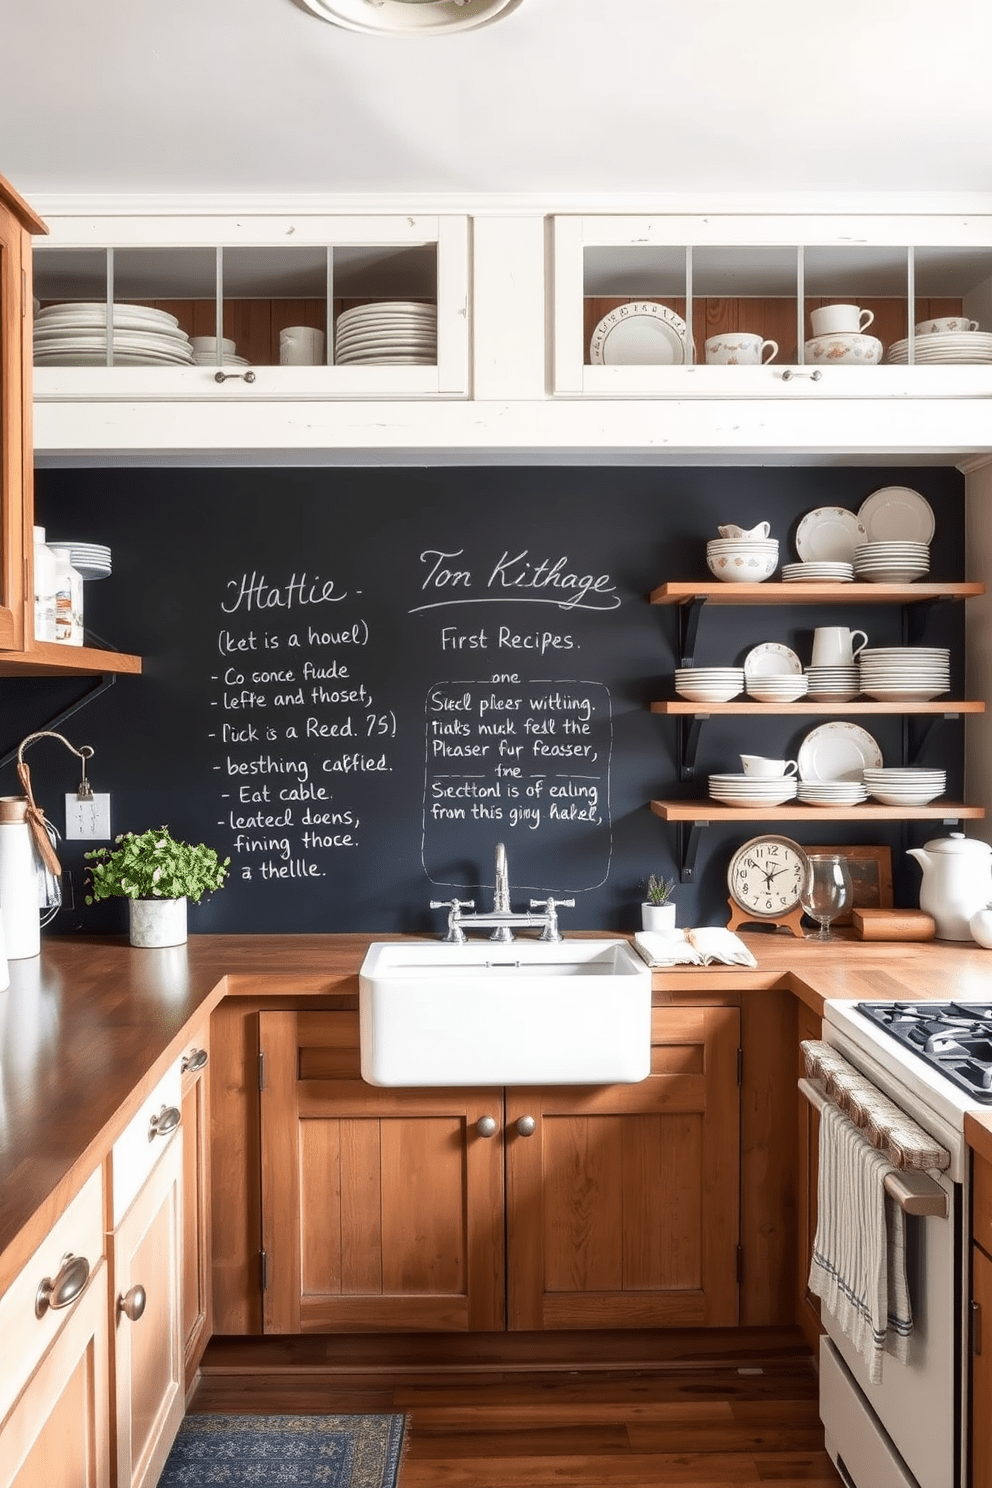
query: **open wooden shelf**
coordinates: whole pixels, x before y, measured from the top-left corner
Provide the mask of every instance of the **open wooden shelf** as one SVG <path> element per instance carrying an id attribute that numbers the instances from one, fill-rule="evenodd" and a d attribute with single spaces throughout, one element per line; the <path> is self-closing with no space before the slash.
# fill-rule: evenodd
<path id="1" fill-rule="evenodd" d="M 762 715 L 772 716 L 788 714 L 838 716 L 851 714 L 902 715 L 914 714 L 937 715 L 977 714 L 985 712 L 986 704 L 981 700 L 943 700 L 884 702 L 870 700 L 828 701 L 801 699 L 791 702 L 763 702 L 752 699 L 742 699 L 725 702 L 703 703 L 685 699 L 655 701 L 650 704 L 650 712 L 669 716 Z"/>
<path id="2" fill-rule="evenodd" d="M 985 585 L 981 583 L 946 583 L 918 582 L 910 584 L 866 583 L 789 583 L 768 581 L 763 583 L 683 582 L 666 582 L 650 592 L 650 603 L 661 605 L 681 605 L 699 601 L 721 605 L 783 605 L 838 603 L 911 603 L 943 599 L 964 599 L 985 594 Z"/>
<path id="3" fill-rule="evenodd" d="M 130 654 L 84 646 L 75 646 L 58 643 L 32 642 L 26 651 L 0 652 L 0 676 L 56 675 L 71 676 L 91 676 L 105 674 L 141 674 L 142 658 Z"/>
<path id="4" fill-rule="evenodd" d="M 878 821 L 979 819 L 985 816 L 985 808 L 953 802 L 936 801 L 920 807 L 892 806 L 869 802 L 848 806 L 813 806 L 796 801 L 777 806 L 733 807 L 709 800 L 651 800 L 651 810 L 662 819 L 677 822 L 709 823 L 734 821 L 831 820 L 874 820 Z"/>

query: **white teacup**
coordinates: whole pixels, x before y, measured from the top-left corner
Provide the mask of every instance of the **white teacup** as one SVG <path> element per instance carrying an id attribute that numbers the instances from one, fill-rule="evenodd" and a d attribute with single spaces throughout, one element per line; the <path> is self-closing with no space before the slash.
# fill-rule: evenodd
<path id="1" fill-rule="evenodd" d="M 778 353 L 779 347 L 775 341 L 763 339 L 759 334 L 746 332 L 727 333 L 709 338 L 705 341 L 705 360 L 708 365 L 758 365 L 772 361 Z"/>
<path id="2" fill-rule="evenodd" d="M 849 304 L 833 304 L 810 311 L 810 319 L 814 336 L 850 333 L 857 334 L 866 330 L 874 320 L 873 311 Z"/>
<path id="3" fill-rule="evenodd" d="M 742 754 L 740 758 L 744 774 L 756 778 L 780 778 L 786 776 L 794 775 L 798 769 L 798 763 L 794 760 L 777 760 L 764 757 Z"/>
<path id="4" fill-rule="evenodd" d="M 915 324 L 915 331 L 917 335 L 962 333 L 970 333 L 979 330 L 979 322 L 960 316 L 942 317 Z"/>
<path id="5" fill-rule="evenodd" d="M 302 326 L 291 326 L 280 331 L 280 365 L 318 365 L 324 362 L 325 335 L 323 331 L 315 328 Z"/>
<path id="6" fill-rule="evenodd" d="M 852 631 L 845 626 L 818 627 L 814 631 L 811 665 L 816 668 L 851 666 L 866 644 L 868 638 L 865 632 L 858 630 Z M 856 644 L 855 637 L 860 637 L 860 644 Z"/>

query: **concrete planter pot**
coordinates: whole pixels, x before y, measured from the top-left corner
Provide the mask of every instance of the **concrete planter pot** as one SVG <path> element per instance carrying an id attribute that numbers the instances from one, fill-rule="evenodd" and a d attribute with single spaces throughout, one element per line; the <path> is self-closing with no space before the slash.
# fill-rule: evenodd
<path id="1" fill-rule="evenodd" d="M 658 905 L 643 901 L 641 908 L 643 930 L 665 934 L 672 934 L 676 927 L 676 905 L 669 903 Z"/>
<path id="2" fill-rule="evenodd" d="M 181 944 L 187 942 L 187 899 L 183 897 L 172 899 L 129 899 L 131 945 L 142 948 L 153 948 Z"/>

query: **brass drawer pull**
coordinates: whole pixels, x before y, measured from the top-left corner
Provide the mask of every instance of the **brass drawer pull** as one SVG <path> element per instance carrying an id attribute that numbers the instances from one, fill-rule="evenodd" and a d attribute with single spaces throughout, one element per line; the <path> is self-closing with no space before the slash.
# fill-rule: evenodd
<path id="1" fill-rule="evenodd" d="M 170 1134 L 180 1126 L 181 1113 L 179 1108 L 163 1106 L 158 1115 L 150 1117 L 148 1137 L 150 1142 L 157 1136 L 165 1136 Z"/>
<path id="2" fill-rule="evenodd" d="M 49 1308 L 56 1310 L 70 1306 L 80 1296 L 88 1281 L 90 1273 L 90 1266 L 87 1258 L 67 1253 L 62 1259 L 61 1266 L 55 1278 L 45 1278 L 40 1284 L 36 1293 L 35 1306 L 36 1316 L 41 1319 Z"/>

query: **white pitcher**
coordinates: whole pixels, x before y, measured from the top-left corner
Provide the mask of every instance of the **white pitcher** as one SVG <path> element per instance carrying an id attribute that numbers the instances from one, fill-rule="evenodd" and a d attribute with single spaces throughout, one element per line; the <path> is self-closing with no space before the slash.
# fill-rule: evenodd
<path id="1" fill-rule="evenodd" d="M 923 848 L 910 849 L 907 853 L 920 863 L 923 871 L 920 893 L 920 907 L 934 918 L 938 939 L 969 941 L 974 938 L 969 923 L 973 915 L 992 903 L 992 846 L 978 839 L 967 839 L 963 833 L 951 833 L 948 837 L 929 841 Z"/>
<path id="2" fill-rule="evenodd" d="M 830 667 L 851 666 L 866 644 L 868 638 L 866 633 L 860 630 L 852 631 L 846 627 L 832 626 L 819 627 L 814 630 L 811 664 L 815 668 Z M 860 638 L 860 643 L 856 645 L 856 638 Z"/>

